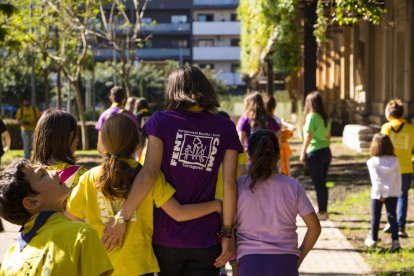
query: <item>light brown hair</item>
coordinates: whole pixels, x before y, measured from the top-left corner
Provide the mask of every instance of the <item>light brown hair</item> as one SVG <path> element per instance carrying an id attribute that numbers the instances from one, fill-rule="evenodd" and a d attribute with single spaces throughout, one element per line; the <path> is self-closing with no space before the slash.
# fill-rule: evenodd
<path id="1" fill-rule="evenodd" d="M 32 161 L 35 163 L 39 163 L 45 165 L 51 165 L 50 160 L 52 159 L 70 164 L 73 164 L 77 161 L 71 148 L 72 143 L 76 137 L 77 133 L 77 121 L 70 113 L 55 109 L 48 109 L 41 116 L 34 131 L 33 140 L 33 153 Z"/>
<path id="2" fill-rule="evenodd" d="M 267 129 L 268 127 L 269 122 L 268 120 L 269 118 L 264 106 L 263 99 L 260 93 L 258 92 L 253 92 L 245 97 L 245 114 L 249 119 L 250 117 L 251 121 L 250 125 L 252 130 L 256 127 L 258 126 L 262 128 L 263 129 Z"/>
<path id="3" fill-rule="evenodd" d="M 392 144 L 391 140 L 387 135 L 380 133 L 376 133 L 373 137 L 370 147 L 370 155 L 371 157 L 376 156 L 394 156 L 394 148 Z"/>
<path id="4" fill-rule="evenodd" d="M 139 137 L 137 128 L 132 119 L 122 114 L 115 114 L 108 118 L 104 125 L 99 136 L 98 147 L 99 152 L 103 155 L 104 159 L 96 186 L 100 188 L 104 196 L 111 198 L 126 198 L 130 190 L 134 178 L 136 174 L 136 170 L 132 168 L 125 162 L 121 159 L 127 159 L 132 157 L 136 150 L 139 143 Z"/>
<path id="5" fill-rule="evenodd" d="M 323 118 L 325 126 L 326 128 L 328 125 L 329 119 L 325 109 L 323 103 L 322 97 L 320 93 L 316 91 L 310 93 L 306 96 L 305 103 L 303 119 L 304 122 L 306 118 L 306 117 L 309 113 L 313 112 L 317 113 Z"/>
<path id="6" fill-rule="evenodd" d="M 166 86 L 166 104 L 165 106 L 167 110 L 177 110 L 184 111 L 195 105 L 200 106 L 204 111 L 215 112 L 220 105 L 219 104 L 217 95 L 213 87 L 210 82 L 202 72 L 201 70 L 193 66 L 184 66 L 175 70 L 169 75 Z"/>
<path id="7" fill-rule="evenodd" d="M 389 101 L 386 106 L 386 110 L 389 116 L 397 119 L 403 117 L 404 111 L 404 109 L 402 101 L 399 99 L 393 99 Z"/>

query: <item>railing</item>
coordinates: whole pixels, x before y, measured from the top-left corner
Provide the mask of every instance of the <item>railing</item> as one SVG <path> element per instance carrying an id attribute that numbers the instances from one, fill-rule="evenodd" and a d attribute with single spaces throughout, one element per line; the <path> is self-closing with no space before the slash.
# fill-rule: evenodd
<path id="1" fill-rule="evenodd" d="M 173 58 L 177 59 L 182 58 L 190 58 L 190 49 L 188 48 L 143 48 L 136 50 L 136 58 L 139 59 L 157 59 L 155 60 L 162 59 Z M 114 53 L 113 49 L 95 49 L 95 58 L 99 60 L 110 60 L 114 58 Z M 119 59 L 119 53 L 116 52 L 116 59 Z M 126 57 L 126 52 L 125 55 Z"/>
<path id="2" fill-rule="evenodd" d="M 193 59 L 196 61 L 209 61 L 209 60 L 213 61 L 217 60 L 218 61 L 230 61 L 234 60 L 235 61 L 240 59 L 240 47 L 234 47 L 229 46 L 225 47 L 194 47 L 193 50 Z"/>
<path id="3" fill-rule="evenodd" d="M 239 3 L 239 0 L 193 0 L 193 5 L 196 6 L 227 6 L 236 5 L 236 7 Z"/>
<path id="4" fill-rule="evenodd" d="M 240 35 L 240 22 L 233 22 L 229 21 L 227 22 L 193 22 L 193 34 L 196 35 Z"/>
<path id="5" fill-rule="evenodd" d="M 190 24 L 188 23 L 157 23 L 153 25 L 147 24 L 141 26 L 141 31 L 146 32 L 164 33 L 168 32 L 185 33 L 189 32 L 190 30 Z"/>

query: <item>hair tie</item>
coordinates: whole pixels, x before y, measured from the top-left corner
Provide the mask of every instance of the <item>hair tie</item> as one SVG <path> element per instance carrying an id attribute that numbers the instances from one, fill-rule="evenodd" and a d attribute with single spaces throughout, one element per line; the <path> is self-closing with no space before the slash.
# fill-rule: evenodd
<path id="1" fill-rule="evenodd" d="M 118 156 L 114 155 L 111 154 L 110 157 L 115 159 L 117 160 L 120 158 Z"/>

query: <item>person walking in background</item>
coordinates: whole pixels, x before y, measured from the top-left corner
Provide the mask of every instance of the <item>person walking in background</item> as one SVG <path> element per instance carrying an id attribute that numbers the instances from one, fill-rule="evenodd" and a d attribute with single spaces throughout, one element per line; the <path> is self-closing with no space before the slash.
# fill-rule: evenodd
<path id="1" fill-rule="evenodd" d="M 403 117 L 404 113 L 404 109 L 402 101 L 398 99 L 392 99 L 387 104 L 385 110 L 385 116 L 388 122 L 383 125 L 380 132 L 388 136 L 389 136 L 394 147 L 395 155 L 399 159 L 402 183 L 402 194 L 398 199 L 397 208 L 399 236 L 406 238 L 408 236 L 405 230 L 408 205 L 408 195 L 411 184 L 412 176 L 413 175 L 412 154 L 414 147 L 414 126 L 408 123 Z M 387 232 L 391 231 L 389 224 L 384 231 Z"/>
<path id="2" fill-rule="evenodd" d="M 129 117 L 133 120 L 139 130 L 140 127 L 139 122 L 136 120 L 135 115 L 131 112 L 123 108 L 126 102 L 126 96 L 125 92 L 123 88 L 119 86 L 114 86 L 110 91 L 109 99 L 111 103 L 112 103 L 110 107 L 101 114 L 97 122 L 96 123 L 95 128 L 99 133 L 103 126 L 103 125 L 108 118 L 114 114 L 121 113 Z"/>
<path id="3" fill-rule="evenodd" d="M 129 219 L 136 208 L 153 186 L 160 170 L 165 174 L 166 179 L 176 190 L 174 197 L 181 203 L 198 203 L 214 200 L 218 170 L 223 163 L 223 216 L 222 227 L 219 213 L 212 214 L 186 222 L 176 222 L 160 209 L 154 209 L 154 250 L 160 266 L 160 276 L 169 275 L 218 275 L 220 267 L 224 265 L 232 255 L 233 227 L 237 192 L 236 185 L 237 155 L 242 149 L 234 124 L 229 120 L 214 113 L 219 106 L 217 95 L 213 87 L 204 74 L 195 66 L 185 66 L 177 69 L 169 75 L 166 87 L 166 110 L 155 113 L 143 127 L 148 137 L 148 149 L 144 166 L 136 178 L 129 194 L 119 214 L 123 219 Z M 106 227 L 107 231 L 103 238 L 104 243 L 111 245 L 121 241 L 125 231 L 125 227 L 114 221 Z"/>
<path id="4" fill-rule="evenodd" d="M 300 183 L 293 178 L 278 173 L 277 167 L 280 150 L 278 141 L 273 132 L 268 130 L 259 130 L 250 136 L 248 144 L 248 153 L 251 159 L 249 174 L 238 178 L 238 199 L 236 220 L 237 234 L 237 255 L 239 262 L 239 276 L 249 276 L 253 275 L 268 276 L 293 276 L 299 275 L 298 268 L 319 237 L 321 231 L 321 227 L 312 205 Z M 302 243 L 298 249 L 298 239 L 296 221 L 297 214 L 301 216 L 306 225 L 307 230 Z"/>
<path id="5" fill-rule="evenodd" d="M 11 146 L 11 137 L 10 133 L 7 128 L 3 121 L 3 120 L 0 119 L 0 136 L 1 134 L 0 141 L 0 164 L 1 162 L 1 158 L 4 154 L 5 153 L 9 151 Z M 3 144 L 3 139 L 5 143 L 5 145 L 3 145 Z"/>
<path id="6" fill-rule="evenodd" d="M 149 109 L 148 102 L 145 98 L 138 98 L 136 102 L 136 110 L 135 115 L 140 125 L 140 131 L 141 129 L 140 136 L 140 146 L 139 150 L 137 154 L 139 158 L 140 163 L 144 164 L 146 152 L 147 146 L 147 137 L 144 131 L 143 132 L 143 128 L 145 124 L 150 118 L 152 114 Z"/>
<path id="7" fill-rule="evenodd" d="M 367 162 L 369 172 L 372 185 L 371 194 L 371 214 L 372 218 L 371 223 L 371 235 L 365 241 L 365 245 L 370 248 L 375 248 L 378 241 L 378 233 L 381 216 L 381 211 L 383 204 L 385 204 L 387 213 L 387 218 L 390 225 L 392 236 L 392 240 L 390 252 L 398 251 L 400 247 L 398 236 L 398 228 L 396 216 L 397 199 L 401 194 L 401 178 L 399 162 L 397 158 L 394 154 L 394 148 L 389 137 L 383 134 L 378 133 L 373 137 L 370 149 L 370 158 Z"/>
<path id="8" fill-rule="evenodd" d="M 278 117 L 274 114 L 277 105 L 276 100 L 274 96 L 268 96 L 268 95 L 263 98 L 265 108 L 269 115 L 273 117 L 281 128 L 280 143 L 280 169 L 283 174 L 290 176 L 290 156 L 293 154 L 290 147 L 288 141 L 293 136 L 293 132 L 296 128 L 294 125 L 289 123 Z"/>
<path id="9" fill-rule="evenodd" d="M 23 103 L 22 107 L 17 110 L 16 115 L 16 119 L 20 126 L 24 152 L 24 158 L 30 159 L 32 147 L 32 139 L 34 130 L 36 126 L 37 122 L 41 115 L 40 111 L 36 107 L 32 106 L 30 100 L 24 97 L 22 104 Z"/>
<path id="10" fill-rule="evenodd" d="M 299 160 L 306 165 L 309 174 L 316 191 L 318 206 L 318 216 L 320 220 L 324 220 L 328 218 L 327 208 L 328 206 L 328 189 L 326 186 L 327 173 L 329 168 L 332 157 L 331 152 L 329 147 L 330 143 L 330 135 L 331 123 L 325 110 L 320 93 L 315 91 L 308 94 L 305 101 L 304 114 L 304 121 L 303 131 L 304 139 Z"/>
<path id="11" fill-rule="evenodd" d="M 125 104 L 125 108 L 123 109 L 127 110 L 132 113 L 135 113 L 137 101 L 138 101 L 138 97 L 132 96 L 130 97 L 128 97 Z"/>

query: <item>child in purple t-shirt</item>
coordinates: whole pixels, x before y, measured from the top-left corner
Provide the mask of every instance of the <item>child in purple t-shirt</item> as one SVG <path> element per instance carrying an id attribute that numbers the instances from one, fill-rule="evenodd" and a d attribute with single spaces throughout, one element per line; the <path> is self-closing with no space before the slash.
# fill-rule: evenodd
<path id="1" fill-rule="evenodd" d="M 191 275 L 195 273 L 206 275 L 218 275 L 219 267 L 223 266 L 233 254 L 231 245 L 234 216 L 236 208 L 236 177 L 238 152 L 243 150 L 234 125 L 231 121 L 216 114 L 219 105 L 217 96 L 210 82 L 200 70 L 192 66 L 184 66 L 172 72 L 168 78 L 166 89 L 166 111 L 154 113 L 145 125 L 144 130 L 148 136 L 148 146 L 144 166 L 135 179 L 131 191 L 120 212 L 119 216 L 127 220 L 151 188 L 160 170 L 164 173 L 166 179 L 176 190 L 175 198 L 182 204 L 204 202 L 214 200 L 219 167 L 223 163 L 223 227 L 221 227 L 220 216 L 216 213 L 186 222 L 175 222 L 162 210 L 154 209 L 154 233 L 153 238 L 154 250 L 157 257 L 162 275 Z M 121 241 L 126 228 L 114 221 L 107 230 L 103 237 L 104 244 L 111 246 Z"/>
<path id="2" fill-rule="evenodd" d="M 279 145 L 274 132 L 267 130 L 261 130 L 251 134 L 248 145 L 248 150 L 251 160 L 249 174 L 238 178 L 238 200 L 236 220 L 237 234 L 237 256 L 240 263 L 239 276 L 257 275 L 266 276 L 281 275 L 285 276 L 298 275 L 298 268 L 307 254 L 313 247 L 319 236 L 321 230 L 318 218 L 305 192 L 298 181 L 290 177 L 277 173 L 277 166 L 280 150 Z M 298 249 L 298 237 L 296 231 L 296 218 L 298 214 L 302 217 L 308 229 L 301 245 Z"/>

